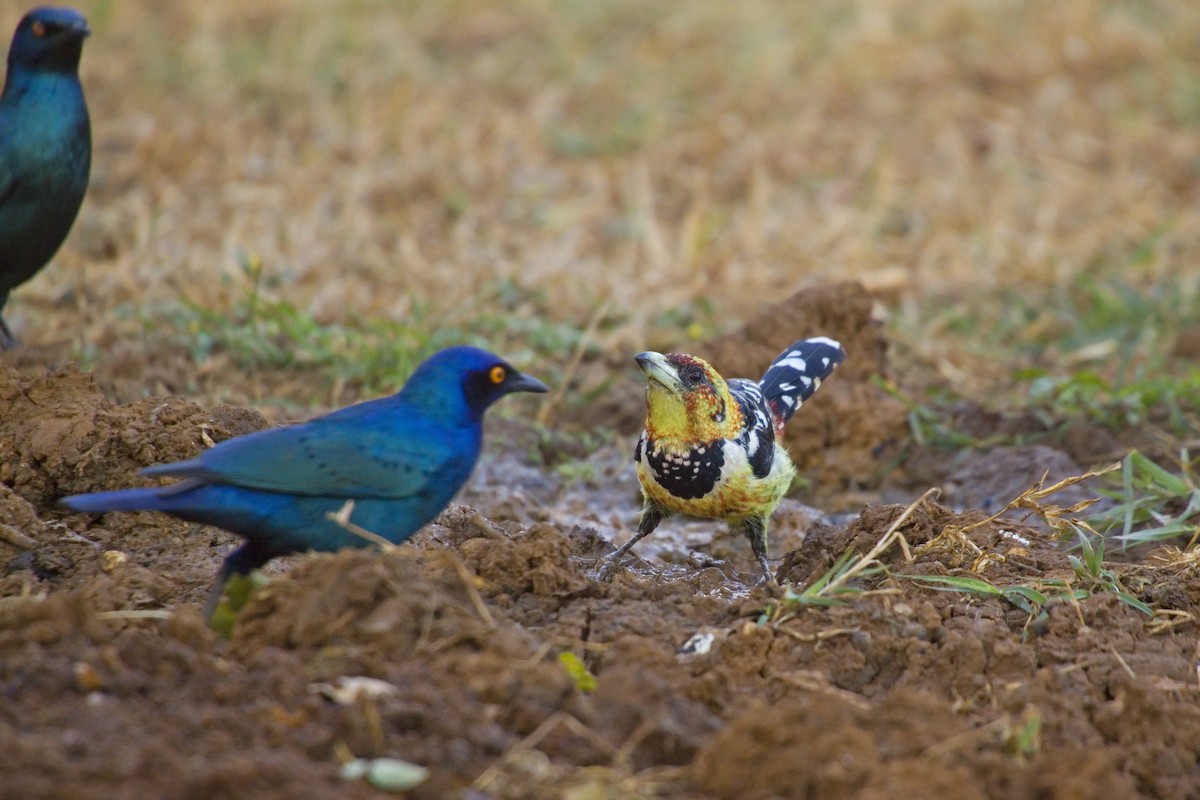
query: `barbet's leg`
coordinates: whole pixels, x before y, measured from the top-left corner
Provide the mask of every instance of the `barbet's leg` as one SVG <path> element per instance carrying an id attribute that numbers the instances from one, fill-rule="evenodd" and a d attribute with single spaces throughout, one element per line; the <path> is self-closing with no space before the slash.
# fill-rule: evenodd
<path id="1" fill-rule="evenodd" d="M 637 533 L 630 539 L 611 554 L 602 560 L 597 571 L 597 580 L 608 581 L 620 558 L 635 544 L 653 531 L 669 513 L 658 504 L 647 499 L 644 503 Z"/>
<path id="2" fill-rule="evenodd" d="M 735 531 L 739 531 L 748 539 L 753 552 L 761 567 L 767 584 L 772 585 L 776 584 L 776 579 L 767 561 L 767 517 L 751 517 L 732 525 Z"/>

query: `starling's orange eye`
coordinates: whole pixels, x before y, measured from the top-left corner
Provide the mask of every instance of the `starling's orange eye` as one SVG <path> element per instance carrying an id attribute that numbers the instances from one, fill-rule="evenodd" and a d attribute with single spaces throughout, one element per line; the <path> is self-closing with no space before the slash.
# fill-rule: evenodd
<path id="1" fill-rule="evenodd" d="M 500 384 L 506 379 L 507 375 L 506 369 L 503 366 L 497 365 L 492 367 L 489 374 L 489 378 L 493 384 Z"/>
<path id="2" fill-rule="evenodd" d="M 40 21 L 34 21 L 31 26 L 31 30 L 34 36 L 38 38 L 43 38 L 46 33 L 45 25 Z"/>

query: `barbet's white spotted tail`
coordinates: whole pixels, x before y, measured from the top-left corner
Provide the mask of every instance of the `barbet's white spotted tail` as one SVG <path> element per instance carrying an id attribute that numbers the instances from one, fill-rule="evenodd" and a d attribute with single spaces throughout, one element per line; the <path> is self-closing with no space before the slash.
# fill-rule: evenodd
<path id="1" fill-rule="evenodd" d="M 818 389 L 822 381 L 830 375 L 836 366 L 844 361 L 846 356 L 839 342 L 827 337 L 816 337 L 794 342 L 772 363 L 759 382 L 759 386 L 772 413 L 774 426 L 777 433 L 806 400 Z"/>

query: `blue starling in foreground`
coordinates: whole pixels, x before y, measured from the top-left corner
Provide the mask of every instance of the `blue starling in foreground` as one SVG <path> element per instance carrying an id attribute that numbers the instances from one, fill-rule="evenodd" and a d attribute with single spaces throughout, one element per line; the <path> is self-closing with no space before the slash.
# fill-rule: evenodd
<path id="1" fill-rule="evenodd" d="M 635 448 L 634 460 L 644 502 L 636 535 L 601 562 L 597 577 L 606 581 L 623 555 L 671 514 L 723 520 L 747 538 L 769 584 L 775 582 L 767 560 L 767 530 L 769 519 L 791 484 L 795 471 L 787 450 L 777 442 L 787 421 L 846 357 L 840 343 L 824 336 L 795 342 L 776 358 L 759 381 L 735 378 L 726 380 L 706 361 L 688 354 L 644 352 L 634 358 L 647 380 L 647 412 L 645 428 Z"/>
<path id="2" fill-rule="evenodd" d="M 398 394 L 345 408 L 305 423 L 253 433 L 222 442 L 192 460 L 149 467 L 141 474 L 183 478 L 174 485 L 69 496 L 60 503 L 76 512 L 155 510 L 183 519 L 224 528 L 245 538 L 245 543 L 226 558 L 204 610 L 210 619 L 230 574 L 247 574 L 275 557 L 308 550 L 326 551 L 365 546 L 369 542 L 328 518 L 351 500 L 355 501 L 350 522 L 395 543 L 404 541 L 440 513 L 471 474 L 481 449 L 483 412 L 494 402 L 510 392 L 547 392 L 545 384 L 516 370 L 499 357 L 477 348 L 460 346 L 440 351 L 421 364 Z"/>
<path id="3" fill-rule="evenodd" d="M 77 72 L 84 38 L 90 34 L 85 18 L 76 11 L 65 8 L 37 8 L 27 13 L 17 26 L 8 56 L 6 80 L 0 100 L 0 313 L 12 289 L 35 275 L 57 251 L 74 222 L 88 184 L 91 155 L 90 121 Z M 0 315 L 0 350 L 13 344 L 16 339 Z"/>

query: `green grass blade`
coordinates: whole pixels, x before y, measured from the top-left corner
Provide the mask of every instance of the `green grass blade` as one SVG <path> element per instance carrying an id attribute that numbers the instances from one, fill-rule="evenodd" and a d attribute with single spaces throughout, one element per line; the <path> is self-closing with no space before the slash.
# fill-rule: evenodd
<path id="1" fill-rule="evenodd" d="M 1188 495 L 1194 489 L 1182 478 L 1170 472 L 1152 460 L 1135 450 L 1128 455 L 1127 461 L 1133 464 L 1151 486 L 1159 488 L 1164 495 L 1171 497 L 1178 497 Z"/>
<path id="2" fill-rule="evenodd" d="M 1154 610 L 1147 604 L 1127 592 L 1119 591 L 1115 594 L 1125 604 L 1141 612 L 1150 617 L 1154 617 Z"/>
<path id="3" fill-rule="evenodd" d="M 1047 595 L 1031 587 L 1023 585 L 1015 585 L 1017 586 L 1006 587 L 1003 591 L 1006 598 L 1018 605 L 1013 599 L 1013 597 L 1020 597 L 1034 606 L 1044 606 L 1048 601 Z"/>
<path id="4" fill-rule="evenodd" d="M 1004 592 L 986 580 L 964 576 L 914 575 L 902 575 L 903 578 L 925 584 L 930 588 L 939 591 L 951 591 L 971 593 L 987 596 L 996 596 L 1003 597 Z"/>
<path id="5" fill-rule="evenodd" d="M 1175 521 L 1158 527 L 1140 530 L 1118 537 L 1123 543 L 1128 544 L 1166 540 L 1180 536 L 1194 534 L 1198 527 L 1194 522 L 1180 521 Z"/>

